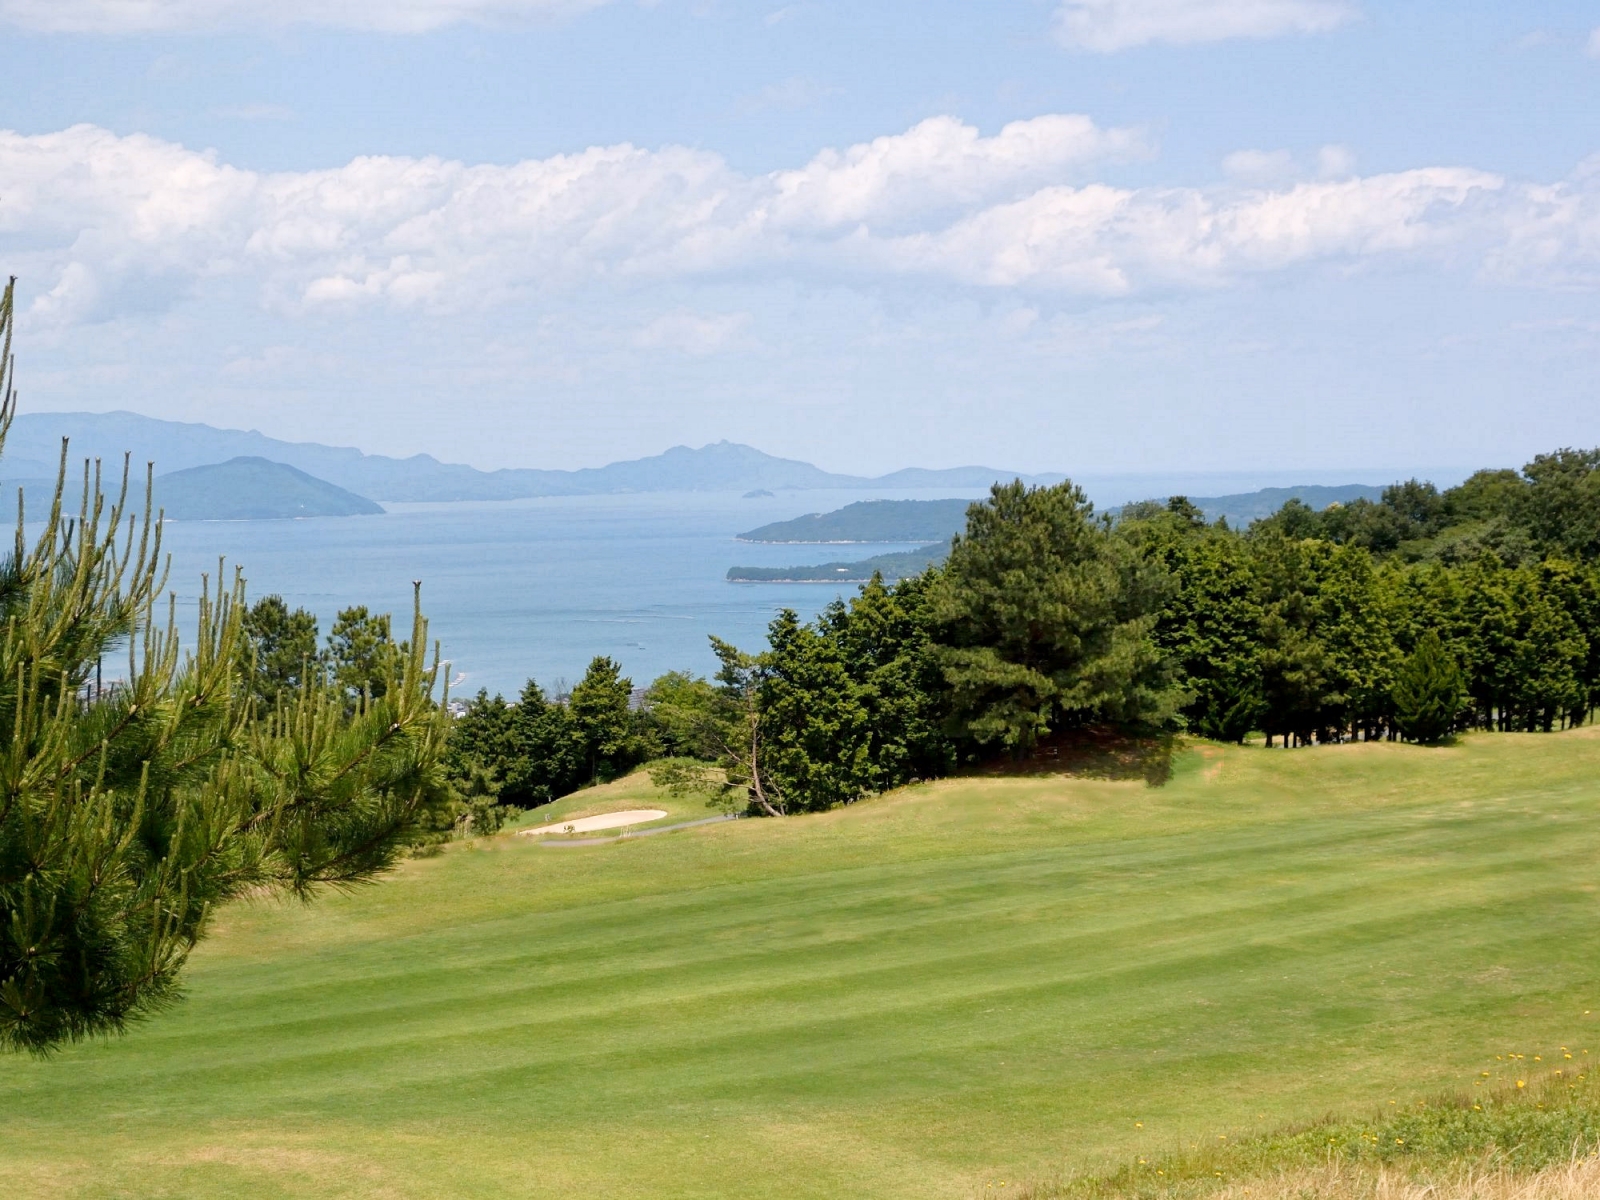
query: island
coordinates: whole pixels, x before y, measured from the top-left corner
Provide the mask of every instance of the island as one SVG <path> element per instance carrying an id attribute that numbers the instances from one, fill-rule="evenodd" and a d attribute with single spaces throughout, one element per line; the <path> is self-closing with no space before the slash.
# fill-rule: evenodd
<path id="1" fill-rule="evenodd" d="M 941 562 L 948 552 L 948 543 L 922 546 L 914 550 L 879 555 L 855 562 L 832 562 L 816 565 L 769 568 L 755 567 L 731 567 L 726 577 L 729 582 L 750 583 L 847 583 L 866 582 L 878 573 L 887 583 L 918 574 L 934 563 Z"/>
<path id="2" fill-rule="evenodd" d="M 155 502 L 167 518 L 177 520 L 256 520 L 381 514 L 385 510 L 373 501 L 293 467 L 259 457 L 243 456 L 221 463 L 175 471 L 158 477 L 155 482 Z"/>
<path id="3" fill-rule="evenodd" d="M 833 512 L 808 514 L 791 520 L 772 523 L 737 535 L 737 540 L 748 542 L 780 543 L 905 543 L 943 541 L 964 529 L 966 512 L 972 501 L 960 498 L 930 500 L 876 500 L 853 503 Z"/>

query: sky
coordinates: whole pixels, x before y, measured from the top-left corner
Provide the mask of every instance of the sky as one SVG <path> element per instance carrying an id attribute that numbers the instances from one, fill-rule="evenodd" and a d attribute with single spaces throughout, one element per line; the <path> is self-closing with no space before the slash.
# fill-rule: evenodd
<path id="1" fill-rule="evenodd" d="M 1600 443 L 1600 3 L 1469 0 L 764 0 L 0 0 L 0 37 L 9 80 L 0 109 L 0 270 L 18 276 L 17 373 L 25 410 L 119 410 L 478 465 L 578 468 L 726 438 L 855 474 L 965 464 L 1065 473 L 1395 470 L 1517 465 L 1544 449 Z"/>

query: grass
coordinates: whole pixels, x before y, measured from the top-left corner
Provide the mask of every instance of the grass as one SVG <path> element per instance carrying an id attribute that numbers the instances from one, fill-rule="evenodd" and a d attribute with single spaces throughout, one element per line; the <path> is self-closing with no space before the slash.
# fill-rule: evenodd
<path id="1" fill-rule="evenodd" d="M 1539 1188 L 1541 1173 L 1562 1187 L 1581 1177 L 1600 1183 L 1600 1085 L 1582 1056 L 1568 1052 L 1552 1060 L 1562 1064 L 1541 1069 L 1525 1055 L 1497 1055 L 1500 1071 L 1482 1071 L 1471 1091 L 1389 1106 L 1358 1117 L 1333 1117 L 1230 1142 L 1226 1136 L 1170 1154 L 1137 1158 L 1114 1171 L 1022 1185 L 1019 1200 L 1177 1200 L 1249 1194 L 1354 1197 L 1424 1185 L 1495 1194 L 1508 1188 Z"/>
<path id="2" fill-rule="evenodd" d="M 0 1077 L 0 1194 L 11 1196 L 380 1197 L 963 1197 L 1047 1192 L 1051 1180 L 1278 1134 L 1288 1120 L 1404 1108 L 1504 1068 L 1508 1053 L 1576 1063 L 1600 1055 L 1600 732 L 1481 736 L 1441 750 L 1379 744 L 1282 751 L 1197 745 L 1177 752 L 1168 769 L 1069 773 L 942 780 L 819 817 L 737 822 L 559 852 L 503 836 L 407 863 L 390 881 L 308 907 L 268 904 L 228 908 L 192 961 L 190 999 L 118 1041 L 73 1047 L 50 1061 L 8 1060 Z M 606 808 L 652 800 L 647 780 L 619 781 Z"/>

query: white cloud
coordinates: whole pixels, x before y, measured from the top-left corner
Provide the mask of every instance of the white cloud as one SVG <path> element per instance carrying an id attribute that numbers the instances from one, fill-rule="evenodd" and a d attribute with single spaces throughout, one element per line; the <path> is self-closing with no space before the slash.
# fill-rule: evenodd
<path id="1" fill-rule="evenodd" d="M 1501 281 L 1582 286 L 1600 283 L 1600 169 L 1585 169 L 1556 184 L 1525 184 L 1466 168 L 1438 167 L 1359 177 L 1349 157 L 1329 149 L 1318 156 L 1323 178 L 1265 179 L 1264 174 L 1293 164 L 1274 155 L 1228 160 L 1249 186 L 1127 188 L 1077 180 L 1096 159 L 1140 151 L 1139 137 L 1071 116 L 1049 116 L 1008 126 L 990 138 L 951 117 L 923 122 L 904 133 L 817 155 L 796 169 L 746 176 L 702 149 L 618 145 L 510 164 L 473 165 L 435 158 L 367 157 L 327 170 L 260 174 L 146 135 L 121 136 L 87 125 L 45 135 L 0 134 L 0 236 L 32 295 L 32 318 L 64 326 L 172 303 L 205 280 L 231 280 L 281 311 L 385 305 L 443 310 L 499 306 L 523 296 L 666 281 L 800 276 L 833 281 L 910 278 L 970 286 L 1109 295 L 1226 286 L 1255 275 L 1316 263 L 1459 262 Z M 739 334 L 739 317 L 676 312 L 644 327 L 635 343 L 709 354 Z"/>
<path id="2" fill-rule="evenodd" d="M 394 33 L 423 32 L 461 22 L 504 22 L 571 13 L 602 5 L 609 0 L 272 0 L 271 4 L 258 0 L 0 0 L 0 22 L 46 32 L 109 34 L 274 27 L 302 24 L 343 27 Z"/>
<path id="3" fill-rule="evenodd" d="M 900 239 L 889 256 L 899 269 L 933 271 L 975 284 L 1006 287 L 1039 286 L 1119 296 L 1147 287 L 1214 287 L 1248 274 L 1282 269 L 1308 261 L 1401 255 L 1447 245 L 1465 232 L 1454 219 L 1473 201 L 1500 190 L 1500 178 L 1471 170 L 1438 168 L 1339 182 L 1302 183 L 1284 191 L 1221 196 L 1194 189 L 1117 189 L 1104 186 L 1045 188 L 1018 202 L 990 207 L 941 231 Z"/>
<path id="4" fill-rule="evenodd" d="M 1596 27 L 1590 34 L 1586 46 L 1586 52 L 1591 57 L 1600 58 L 1600 27 Z"/>
<path id="5" fill-rule="evenodd" d="M 824 150 L 803 168 L 773 175 L 777 194 L 771 210 L 781 224 L 827 227 L 850 222 L 891 219 L 954 205 L 968 205 L 1072 173 L 1100 160 L 1140 156 L 1149 153 L 1144 136 L 1137 129 L 1101 129 L 1081 115 L 1051 115 L 1009 123 L 994 137 L 982 138 L 976 129 L 952 117 L 928 118 L 903 134 L 882 137 L 842 150 Z"/>
<path id="6" fill-rule="evenodd" d="M 1355 18 L 1360 10 L 1347 0 L 1064 0 L 1055 17 L 1058 40 L 1070 47 L 1105 53 L 1157 42 L 1183 44 L 1327 32 Z"/>

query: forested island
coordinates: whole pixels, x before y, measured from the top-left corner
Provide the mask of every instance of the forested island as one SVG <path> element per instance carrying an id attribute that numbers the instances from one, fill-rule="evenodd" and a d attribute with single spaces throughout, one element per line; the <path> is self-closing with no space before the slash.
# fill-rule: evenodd
<path id="1" fill-rule="evenodd" d="M 945 541 L 962 527 L 969 499 L 939 499 L 935 500 L 873 500 L 853 503 L 833 512 L 809 514 L 789 520 L 771 523 L 736 535 L 738 541 L 774 543 L 896 543 Z"/>
<path id="2" fill-rule="evenodd" d="M 919 573 L 943 558 L 948 547 L 941 543 L 907 551 L 873 556 L 863 560 L 848 562 L 830 562 L 816 565 L 768 568 L 735 566 L 728 570 L 726 577 L 730 582 L 759 583 L 835 583 L 866 582 L 877 576 L 889 583 Z"/>

